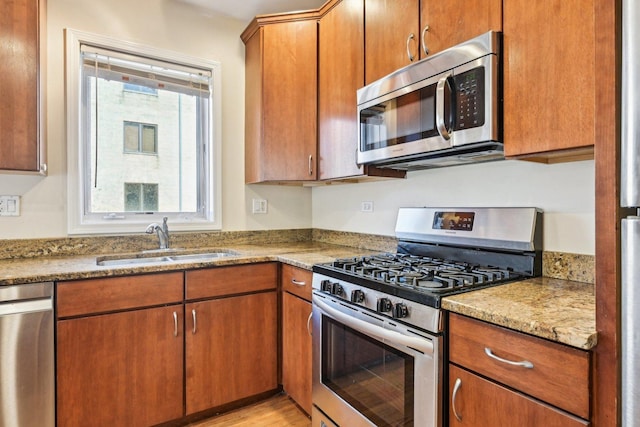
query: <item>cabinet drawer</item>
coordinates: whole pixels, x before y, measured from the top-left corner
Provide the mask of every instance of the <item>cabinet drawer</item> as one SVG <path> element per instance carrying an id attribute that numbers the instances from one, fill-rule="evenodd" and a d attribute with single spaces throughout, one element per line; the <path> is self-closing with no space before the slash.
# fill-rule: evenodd
<path id="1" fill-rule="evenodd" d="M 482 378 L 454 365 L 450 365 L 449 380 L 450 397 L 449 422 L 449 427 L 480 426 L 510 426 L 579 427 L 591 425 L 586 421 L 578 418 L 541 402 Z"/>
<path id="2" fill-rule="evenodd" d="M 182 302 L 183 298 L 183 272 L 169 273 L 82 280 L 57 283 L 57 294 L 56 301 L 58 318 L 65 317 L 151 306 L 173 303 Z"/>
<path id="3" fill-rule="evenodd" d="M 187 271 L 185 280 L 186 286 L 186 299 L 198 299 L 253 292 L 264 290 L 273 290 L 277 289 L 277 263 L 263 263 L 261 264 L 250 264 L 239 266 L 222 267 L 207 269 Z"/>
<path id="4" fill-rule="evenodd" d="M 289 292 L 302 298 L 308 301 L 311 301 L 312 291 L 312 272 L 304 269 L 291 266 L 292 265 L 282 264 L 282 290 Z"/>
<path id="5" fill-rule="evenodd" d="M 589 386 L 590 358 L 588 352 L 554 343 L 455 314 L 450 314 L 450 361 L 568 411 L 585 419 L 589 419 Z M 521 362 L 526 361 L 530 362 L 531 368 L 509 364 L 491 357 L 488 352 L 507 361 Z"/>

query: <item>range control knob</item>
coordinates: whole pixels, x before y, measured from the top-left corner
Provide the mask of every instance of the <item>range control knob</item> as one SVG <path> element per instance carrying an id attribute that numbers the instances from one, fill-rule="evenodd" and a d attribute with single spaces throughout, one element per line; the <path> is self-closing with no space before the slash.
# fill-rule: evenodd
<path id="1" fill-rule="evenodd" d="M 377 311 L 381 313 L 386 312 L 390 312 L 392 309 L 392 305 L 391 301 L 387 298 L 379 298 L 377 301 L 376 307 Z"/>
<path id="2" fill-rule="evenodd" d="M 344 294 L 343 288 L 340 284 L 336 282 L 335 284 L 334 282 L 331 291 L 331 293 L 334 295 L 340 296 Z"/>
<path id="3" fill-rule="evenodd" d="M 354 289 L 356 290 L 352 290 L 350 297 L 350 301 L 354 303 L 360 303 L 364 302 L 365 296 L 364 292 L 358 289 Z"/>
<path id="4" fill-rule="evenodd" d="M 398 303 L 394 305 L 393 310 L 393 317 L 396 318 L 404 318 L 408 317 L 409 313 L 406 304 L 402 303 Z"/>
<path id="5" fill-rule="evenodd" d="M 322 280 L 321 283 L 321 289 L 322 291 L 331 293 L 332 291 L 333 285 L 330 280 Z"/>

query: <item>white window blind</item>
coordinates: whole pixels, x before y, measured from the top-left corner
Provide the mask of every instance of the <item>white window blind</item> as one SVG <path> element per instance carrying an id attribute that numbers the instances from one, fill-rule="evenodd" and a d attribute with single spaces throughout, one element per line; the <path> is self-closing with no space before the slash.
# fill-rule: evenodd
<path id="1" fill-rule="evenodd" d="M 99 78 L 140 85 L 156 89 L 163 89 L 201 97 L 209 97 L 211 89 L 211 82 L 212 76 L 210 71 L 186 66 L 182 64 L 171 63 L 152 58 L 146 58 L 144 63 L 140 62 L 137 58 L 122 52 L 118 52 L 95 46 L 83 44 L 81 48 L 81 58 L 83 69 L 83 73 L 92 74 Z"/>

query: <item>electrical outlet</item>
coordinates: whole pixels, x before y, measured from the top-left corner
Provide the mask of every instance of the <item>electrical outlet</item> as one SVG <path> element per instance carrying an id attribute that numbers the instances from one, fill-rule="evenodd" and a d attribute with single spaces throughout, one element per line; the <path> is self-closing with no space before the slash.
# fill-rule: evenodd
<path id="1" fill-rule="evenodd" d="M 0 196 L 0 216 L 20 216 L 20 196 Z"/>
<path id="2" fill-rule="evenodd" d="M 267 212 L 267 200 L 263 199 L 253 199 L 252 202 L 252 213 L 255 214 L 266 214 Z"/>
<path id="3" fill-rule="evenodd" d="M 363 212 L 370 213 L 374 211 L 374 205 L 373 201 L 365 201 L 361 202 L 361 212 Z"/>

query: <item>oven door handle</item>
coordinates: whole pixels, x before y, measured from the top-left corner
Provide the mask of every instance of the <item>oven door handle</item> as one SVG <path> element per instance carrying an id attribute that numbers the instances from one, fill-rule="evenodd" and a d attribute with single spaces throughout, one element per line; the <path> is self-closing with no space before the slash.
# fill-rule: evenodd
<path id="1" fill-rule="evenodd" d="M 379 339 L 385 340 L 412 348 L 426 354 L 433 354 L 433 344 L 426 339 L 422 339 L 411 337 L 373 325 L 367 322 L 345 314 L 340 311 L 333 308 L 315 296 L 312 301 L 323 311 L 332 317 L 346 325 L 363 333 Z"/>

